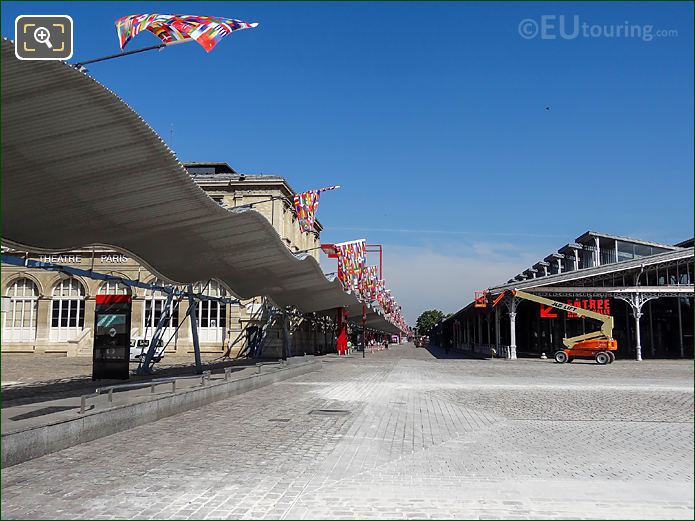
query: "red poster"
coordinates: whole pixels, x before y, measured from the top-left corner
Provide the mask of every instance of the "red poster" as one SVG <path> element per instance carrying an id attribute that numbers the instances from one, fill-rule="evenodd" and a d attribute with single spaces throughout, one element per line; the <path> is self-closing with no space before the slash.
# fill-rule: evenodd
<path id="1" fill-rule="evenodd" d="M 571 305 L 606 315 L 610 315 L 610 299 L 590 299 L 574 300 L 568 299 L 567 304 Z M 568 311 L 567 314 L 568 318 L 577 318 L 576 314 Z"/>
<path id="2" fill-rule="evenodd" d="M 610 299 L 567 299 L 566 303 L 572 306 L 577 307 L 606 315 L 610 315 L 611 308 Z M 557 312 L 553 307 L 540 304 L 540 318 L 557 318 Z M 574 312 L 567 311 L 567 318 L 577 318 L 577 316 Z"/>

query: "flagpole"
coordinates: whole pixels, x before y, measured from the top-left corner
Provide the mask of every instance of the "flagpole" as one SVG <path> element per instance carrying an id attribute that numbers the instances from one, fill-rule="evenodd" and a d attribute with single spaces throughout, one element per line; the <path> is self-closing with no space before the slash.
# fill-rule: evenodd
<path id="1" fill-rule="evenodd" d="M 98 58 L 75 63 L 72 66 L 79 69 L 85 65 L 130 55 L 163 48 L 173 45 L 190 42 L 196 40 L 190 39 L 180 40 L 167 43 L 163 43 L 135 50 L 119 53 Z"/>

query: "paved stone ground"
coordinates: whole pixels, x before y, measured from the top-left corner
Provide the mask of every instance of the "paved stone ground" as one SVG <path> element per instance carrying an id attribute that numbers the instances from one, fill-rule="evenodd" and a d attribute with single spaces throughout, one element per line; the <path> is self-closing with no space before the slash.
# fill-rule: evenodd
<path id="1" fill-rule="evenodd" d="M 398 518 L 576 518 L 693 519 L 693 362 L 618 362 L 604 367 L 586 362 L 562 365 L 538 360 L 511 361 L 446 359 L 440 352 L 404 346 L 362 357 L 326 358 L 323 370 L 257 390 L 166 419 L 2 470 L 2 518 L 175 518 L 288 518 Z M 343 410 L 348 413 L 310 414 L 316 409 Z"/>

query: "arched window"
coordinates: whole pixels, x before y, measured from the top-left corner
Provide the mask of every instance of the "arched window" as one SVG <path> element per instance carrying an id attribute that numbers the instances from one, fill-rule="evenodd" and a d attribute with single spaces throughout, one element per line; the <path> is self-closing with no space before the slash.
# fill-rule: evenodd
<path id="1" fill-rule="evenodd" d="M 36 334 L 36 322 L 38 299 L 38 290 L 34 282 L 27 278 L 19 278 L 7 290 L 5 302 L 7 306 L 4 313 L 3 334 L 3 340 L 7 342 L 34 342 Z"/>
<path id="2" fill-rule="evenodd" d="M 145 304 L 143 314 L 143 337 L 147 339 L 151 339 L 155 331 L 166 305 L 167 295 L 159 291 L 153 291 L 148 289 L 145 294 Z M 172 300 L 171 307 L 173 312 L 169 318 L 162 338 L 164 345 L 175 336 L 179 321 L 179 306 L 176 305 L 176 300 Z M 165 285 L 160 279 L 155 279 L 152 284 L 164 286 Z"/>
<path id="3" fill-rule="evenodd" d="M 84 328 L 84 308 L 85 290 L 83 285 L 75 278 L 62 279 L 54 288 L 53 293 L 50 341 L 65 341 L 74 339 L 81 333 Z"/>
<path id="4" fill-rule="evenodd" d="M 226 305 L 220 302 L 208 301 L 197 301 L 197 314 L 199 333 L 199 340 L 202 342 L 224 342 L 226 333 Z M 193 289 L 195 293 L 202 293 L 207 296 L 222 297 L 226 296 L 225 290 L 216 281 L 210 281 L 207 287 L 204 285 L 196 284 Z"/>
<path id="5" fill-rule="evenodd" d="M 103 295 L 130 295 L 130 288 L 122 283 L 115 281 L 106 281 L 99 287 L 98 294 Z"/>

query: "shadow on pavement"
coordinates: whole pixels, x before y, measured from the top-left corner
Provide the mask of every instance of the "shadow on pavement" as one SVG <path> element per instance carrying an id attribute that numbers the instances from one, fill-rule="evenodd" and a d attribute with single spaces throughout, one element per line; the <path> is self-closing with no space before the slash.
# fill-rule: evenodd
<path id="1" fill-rule="evenodd" d="M 131 375 L 128 380 L 104 380 L 92 381 L 91 376 L 82 375 L 54 380 L 35 381 L 3 386 L 2 391 L 2 408 L 64 398 L 76 397 L 92 392 L 98 387 L 152 380 L 150 379 L 177 376 L 187 376 L 195 374 L 195 364 L 178 364 L 170 366 L 155 368 L 155 372 L 150 375 Z M 203 370 L 210 371 L 214 374 L 223 372 L 224 368 L 233 367 L 232 372 L 237 372 L 261 360 L 236 360 L 218 361 L 212 360 L 203 364 Z M 131 372 L 137 367 L 137 363 L 131 363 Z"/>
<path id="2" fill-rule="evenodd" d="M 449 349 L 447 353 L 444 348 L 438 346 L 430 345 L 426 349 L 432 356 L 438 359 L 455 359 L 478 360 L 486 360 L 490 358 L 481 354 L 477 354 L 465 352 L 459 350 Z"/>

